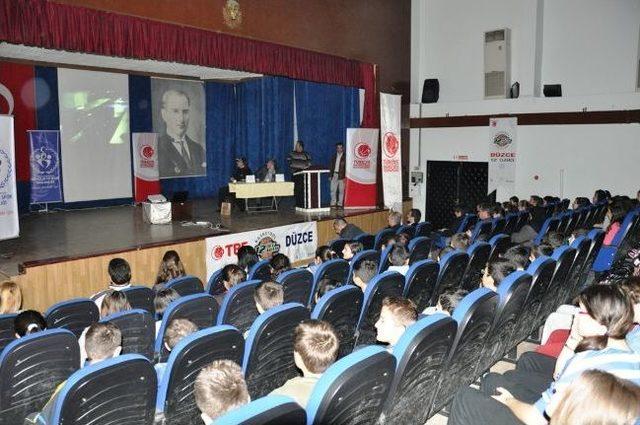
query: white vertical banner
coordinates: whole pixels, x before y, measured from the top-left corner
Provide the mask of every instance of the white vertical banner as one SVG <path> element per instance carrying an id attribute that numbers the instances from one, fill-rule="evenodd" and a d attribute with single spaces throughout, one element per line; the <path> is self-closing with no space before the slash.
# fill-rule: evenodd
<path id="1" fill-rule="evenodd" d="M 490 118 L 490 143 L 488 167 L 488 193 L 496 192 L 496 201 L 503 201 L 515 193 L 516 162 L 517 158 L 517 117 L 510 117 L 508 118 Z"/>
<path id="2" fill-rule="evenodd" d="M 401 140 L 400 136 L 401 122 L 401 96 L 382 93 L 380 95 L 381 121 L 382 149 L 382 173 L 384 201 L 385 207 L 398 211 L 402 211 L 402 180 L 401 157 Z"/>
<path id="3" fill-rule="evenodd" d="M 19 222 L 17 202 L 15 164 L 14 137 L 14 120 L 13 116 L 5 115 L 0 115 L 0 240 L 15 238 L 19 236 Z"/>

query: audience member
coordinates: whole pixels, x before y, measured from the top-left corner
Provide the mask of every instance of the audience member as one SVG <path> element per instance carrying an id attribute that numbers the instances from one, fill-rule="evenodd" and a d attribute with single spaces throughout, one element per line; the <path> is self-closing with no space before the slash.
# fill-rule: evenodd
<path id="1" fill-rule="evenodd" d="M 461 250 L 466 251 L 470 244 L 470 236 L 466 233 L 456 233 L 451 237 L 450 246 L 457 250 Z"/>
<path id="2" fill-rule="evenodd" d="M 47 327 L 44 317 L 38 312 L 34 310 L 25 310 L 17 315 L 14 319 L 14 329 L 16 338 L 21 338 L 28 335 L 45 330 Z"/>
<path id="3" fill-rule="evenodd" d="M 416 322 L 418 317 L 415 304 L 410 300 L 398 297 L 386 297 L 383 300 L 379 318 L 375 325 L 377 332 L 377 340 L 387 344 L 390 351 L 396 344 L 406 329 L 408 327 Z"/>
<path id="4" fill-rule="evenodd" d="M 154 300 L 155 315 L 156 315 L 155 329 L 156 337 L 157 337 L 164 313 L 171 302 L 177 300 L 180 296 L 177 291 L 171 288 L 164 288 L 157 291 Z"/>
<path id="5" fill-rule="evenodd" d="M 517 208 L 518 206 L 518 211 L 528 211 L 531 207 L 531 206 L 527 200 L 520 200 L 518 203 Z"/>
<path id="6" fill-rule="evenodd" d="M 354 269 L 353 280 L 354 284 L 360 288 L 364 292 L 369 282 L 376 276 L 378 268 L 377 264 L 371 260 L 364 260 Z"/>
<path id="7" fill-rule="evenodd" d="M 290 379 L 282 386 L 271 392 L 271 394 L 288 396 L 293 398 L 299 405 L 305 408 L 313 390 L 321 375 L 326 369 L 334 363 L 337 357 L 339 348 L 339 338 L 333 327 L 327 322 L 316 320 L 308 320 L 299 324 L 294 330 L 293 343 L 293 353 L 295 364 L 302 372 L 302 376 Z"/>
<path id="8" fill-rule="evenodd" d="M 237 256 L 238 259 L 237 264 L 244 272 L 248 274 L 250 270 L 255 264 L 259 262 L 259 258 L 253 246 L 248 245 L 244 245 L 238 249 Z"/>
<path id="9" fill-rule="evenodd" d="M 516 265 L 505 259 L 497 259 L 489 263 L 482 278 L 482 286 L 489 289 L 496 291 L 502 281 L 510 274 L 516 271 Z"/>
<path id="10" fill-rule="evenodd" d="M 484 204 L 478 204 L 478 219 L 482 221 L 492 218 L 491 211 L 492 213 L 492 208 L 490 205 L 482 203 Z"/>
<path id="11" fill-rule="evenodd" d="M 393 245 L 396 243 L 396 235 L 392 234 L 387 234 L 383 235 L 380 242 L 381 242 L 381 250 L 383 250 L 388 247 L 388 246 Z"/>
<path id="12" fill-rule="evenodd" d="M 168 250 L 164 255 L 161 262 L 157 276 L 154 288 L 158 285 L 166 283 L 171 280 L 180 277 L 185 276 L 186 274 L 184 266 L 177 252 L 173 250 Z"/>
<path id="13" fill-rule="evenodd" d="M 315 297 L 315 301 L 317 302 L 328 292 L 341 286 L 341 283 L 333 279 L 328 277 L 324 277 L 318 282 L 318 286 Z"/>
<path id="14" fill-rule="evenodd" d="M 542 243 L 542 244 L 533 246 L 530 251 L 530 256 L 529 258 L 532 262 L 539 257 L 544 256 L 550 257 L 553 253 L 554 250 L 552 246 L 548 244 Z"/>
<path id="15" fill-rule="evenodd" d="M 567 243 L 571 245 L 574 241 L 574 240 L 581 236 L 585 236 L 589 233 L 586 229 L 580 228 L 578 229 L 574 229 L 569 236 Z"/>
<path id="16" fill-rule="evenodd" d="M 324 245 L 317 248 L 315 254 L 314 262 L 307 268 L 311 273 L 315 273 L 318 267 L 325 262 L 330 260 L 339 258 L 335 252 L 327 245 Z"/>
<path id="17" fill-rule="evenodd" d="M 496 203 L 491 209 L 491 217 L 495 219 L 498 218 L 503 218 L 505 215 L 505 211 L 501 204 L 500 203 Z"/>
<path id="18" fill-rule="evenodd" d="M 458 230 L 463 232 L 467 229 L 459 229 L 459 228 L 463 221 L 466 213 L 466 209 L 460 205 L 455 205 L 453 211 L 454 217 L 449 226 L 449 231 L 452 233 L 458 232 Z"/>
<path id="19" fill-rule="evenodd" d="M 609 206 L 606 216 L 607 216 L 609 224 L 608 225 L 603 243 L 603 245 L 610 245 L 620 229 L 623 221 L 627 213 L 621 204 L 617 203 Z"/>
<path id="20" fill-rule="evenodd" d="M 235 362 L 228 360 L 216 360 L 201 370 L 198 375 L 194 384 L 194 395 L 196 403 L 201 413 L 202 419 L 205 425 L 212 425 L 214 421 L 227 412 L 243 405 L 247 404 L 251 401 L 241 368 Z"/>
<path id="21" fill-rule="evenodd" d="M 350 241 L 345 244 L 342 253 L 343 259 L 348 261 L 352 259 L 356 254 L 364 250 L 364 245 L 360 242 L 354 241 Z"/>
<path id="22" fill-rule="evenodd" d="M 512 206 L 517 208 L 519 204 L 520 201 L 518 197 L 514 195 L 509 198 L 509 201 Z"/>
<path id="23" fill-rule="evenodd" d="M 411 239 L 410 235 L 408 233 L 402 232 L 395 235 L 395 243 L 399 245 L 403 245 L 403 246 L 407 247 Z"/>
<path id="24" fill-rule="evenodd" d="M 402 216 L 400 212 L 399 212 L 394 211 L 390 212 L 387 218 L 388 224 L 387 229 L 397 230 L 401 225 L 402 223 Z"/>
<path id="25" fill-rule="evenodd" d="M 591 205 L 591 203 L 588 198 L 584 197 L 576 197 L 572 205 L 572 209 L 575 211 L 581 210 L 581 209 Z"/>
<path id="26" fill-rule="evenodd" d="M 440 312 L 451 316 L 453 312 L 459 303 L 465 296 L 469 294 L 469 291 L 462 289 L 448 289 L 439 296 L 437 304 L 435 308 L 435 312 Z"/>
<path id="27" fill-rule="evenodd" d="M 173 319 L 168 325 L 165 331 L 163 343 L 167 351 L 171 352 L 176 345 L 184 338 L 189 335 L 198 331 L 198 327 L 194 323 L 189 320 L 181 318 Z M 167 362 L 157 362 L 154 367 L 157 375 L 158 386 L 160 384 L 167 366 Z"/>
<path id="28" fill-rule="evenodd" d="M 406 214 L 405 223 L 408 225 L 414 226 L 420 223 L 421 217 L 421 211 L 418 209 L 412 209 Z"/>
<path id="29" fill-rule="evenodd" d="M 228 264 L 221 270 L 223 291 L 220 292 L 214 296 L 219 306 L 221 306 L 228 291 L 233 287 L 246 280 L 246 274 L 244 270 L 239 266 L 235 264 Z"/>
<path id="30" fill-rule="evenodd" d="M 391 248 L 389 256 L 389 261 L 391 265 L 388 269 L 390 271 L 395 271 L 405 276 L 409 268 L 409 258 L 410 256 L 408 251 L 403 245 L 397 244 Z"/>
<path id="31" fill-rule="evenodd" d="M 291 264 L 289 258 L 285 254 L 279 253 L 272 257 L 270 261 L 271 275 L 272 280 L 276 280 L 279 275 L 291 269 Z"/>
<path id="32" fill-rule="evenodd" d="M 436 256 L 433 261 L 441 261 L 445 256 L 451 252 L 457 251 L 451 246 L 445 246 L 445 247 L 438 251 L 437 250 Z"/>
<path id="33" fill-rule="evenodd" d="M 511 233 L 511 242 L 518 244 L 533 241 L 537 236 L 547 218 L 547 214 L 545 209 L 542 205 L 543 201 L 539 196 L 532 195 L 530 201 L 531 207 L 528 209 L 529 213 L 529 222 L 522 227 L 519 231 Z"/>
<path id="34" fill-rule="evenodd" d="M 341 217 L 334 220 L 333 224 L 333 228 L 335 232 L 340 238 L 350 240 L 354 240 L 360 235 L 365 233 L 363 230 L 351 223 L 348 223 L 345 218 Z"/>
<path id="35" fill-rule="evenodd" d="M 128 262 L 121 258 L 114 258 L 109 262 L 108 269 L 108 273 L 110 277 L 110 283 L 108 289 L 93 295 L 91 298 L 100 309 L 102 305 L 102 301 L 107 293 L 110 291 L 120 291 L 131 286 L 130 282 L 131 280 L 131 270 Z"/>
<path id="36" fill-rule="evenodd" d="M 525 246 L 521 245 L 515 245 L 506 250 L 500 257 L 504 259 L 509 261 L 515 265 L 517 270 L 525 270 L 529 263 L 530 253 L 530 249 Z"/>
<path id="37" fill-rule="evenodd" d="M 565 244 L 565 236 L 560 233 L 556 231 L 549 231 L 543 238 L 542 243 L 550 245 L 553 249 L 557 248 Z"/>
<path id="38" fill-rule="evenodd" d="M 22 304 L 22 293 L 20 288 L 15 282 L 9 281 L 4 282 L 0 283 L 0 314 L 11 314 L 19 312 Z"/>
<path id="39" fill-rule="evenodd" d="M 255 289 L 254 298 L 258 312 L 261 314 L 272 308 L 283 304 L 284 298 L 283 286 L 276 282 L 269 281 L 265 281 L 258 284 Z"/>

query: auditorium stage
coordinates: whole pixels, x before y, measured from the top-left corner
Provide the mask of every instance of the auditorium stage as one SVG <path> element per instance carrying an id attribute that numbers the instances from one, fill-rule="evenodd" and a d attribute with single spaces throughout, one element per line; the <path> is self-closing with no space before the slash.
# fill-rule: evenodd
<path id="1" fill-rule="evenodd" d="M 23 307 L 43 310 L 54 302 L 72 297 L 87 296 L 104 288 L 108 281 L 106 266 L 115 255 L 128 259 L 132 267 L 133 282 L 152 285 L 161 256 L 168 249 L 175 249 L 180 253 L 189 274 L 193 274 L 204 280 L 206 276 L 205 255 L 205 239 L 211 236 L 269 228 L 307 221 L 318 221 L 318 243 L 323 244 L 335 238 L 331 224 L 338 212 L 306 214 L 296 212 L 291 200 L 283 200 L 279 212 L 250 214 L 234 212 L 231 217 L 221 217 L 216 211 L 217 205 L 213 199 L 192 201 L 192 221 L 206 221 L 221 225 L 220 229 L 195 226 L 183 226 L 176 220 L 167 225 L 151 225 L 143 221 L 141 206 L 123 206 L 29 214 L 20 218 L 20 238 L 0 242 L 0 268 L 2 279 L 11 278 L 21 285 L 25 298 Z M 385 225 L 388 212 L 382 209 L 354 210 L 346 209 L 343 215 L 367 232 L 375 232 Z M 410 208 L 410 202 L 405 202 L 405 208 Z"/>

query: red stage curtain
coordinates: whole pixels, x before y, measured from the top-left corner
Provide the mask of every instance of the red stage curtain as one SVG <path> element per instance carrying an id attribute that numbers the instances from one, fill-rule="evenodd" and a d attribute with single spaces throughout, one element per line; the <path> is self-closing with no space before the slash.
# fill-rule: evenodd
<path id="1" fill-rule="evenodd" d="M 305 80 L 366 88 L 375 86 L 374 74 L 373 65 L 335 56 L 193 28 L 185 27 L 139 18 L 39 0 L 0 0 L 0 39 L 11 43 L 63 50 L 139 59 L 151 59 L 246 71 Z"/>
<path id="2" fill-rule="evenodd" d="M 380 124 L 379 105 L 379 96 L 376 83 L 376 67 L 371 64 L 362 63 L 361 66 L 361 70 L 363 78 L 365 93 L 362 127 L 367 128 L 379 128 Z"/>

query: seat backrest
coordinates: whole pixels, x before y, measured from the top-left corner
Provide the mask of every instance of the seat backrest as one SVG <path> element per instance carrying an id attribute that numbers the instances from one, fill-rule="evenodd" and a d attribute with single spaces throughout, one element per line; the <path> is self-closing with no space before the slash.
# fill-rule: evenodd
<path id="1" fill-rule="evenodd" d="M 325 278 L 329 278 L 338 283 L 343 284 L 345 283 L 349 273 L 349 262 L 341 259 L 333 259 L 325 262 L 318 267 L 314 275 L 313 287 L 308 301 L 308 305 L 311 306 L 315 305 L 315 297 L 318 290 L 318 285 L 321 280 Z"/>
<path id="2" fill-rule="evenodd" d="M 619 247 L 627 236 L 630 230 L 633 226 L 635 220 L 637 219 L 638 213 L 637 211 L 630 211 L 625 217 L 621 224 L 619 231 L 615 235 L 610 245 L 610 246 L 614 246 Z"/>
<path id="3" fill-rule="evenodd" d="M 584 266 L 581 278 L 581 285 L 585 285 L 589 274 L 591 270 L 601 248 L 602 248 L 605 235 L 605 232 L 599 229 L 593 229 L 587 235 L 591 242 L 591 244 L 588 256 Z"/>
<path id="4" fill-rule="evenodd" d="M 78 298 L 57 303 L 49 308 L 45 313 L 45 319 L 47 324 L 47 328 L 61 328 L 68 329 L 74 333 L 78 338 L 85 328 L 98 321 L 100 317 L 99 310 L 94 301 L 87 298 Z"/>
<path id="5" fill-rule="evenodd" d="M 171 321 L 178 318 L 187 319 L 194 323 L 200 330 L 214 325 L 218 314 L 218 305 L 213 296 L 202 293 L 184 296 L 170 303 L 163 315 L 162 321 L 155 342 L 155 355 L 159 362 L 165 362 L 168 357 L 169 353 L 164 344 L 164 337 L 167 328 Z"/>
<path id="6" fill-rule="evenodd" d="M 511 244 L 511 239 L 509 235 L 503 234 L 499 234 L 494 236 L 488 241 L 491 246 L 491 251 L 489 256 L 488 263 L 492 262 L 507 251 Z"/>
<path id="7" fill-rule="evenodd" d="M 223 269 L 219 269 L 212 274 L 209 278 L 206 287 L 205 292 L 211 295 L 218 295 L 224 293 L 226 290 L 224 286 L 223 279 L 224 277 L 222 273 Z"/>
<path id="8" fill-rule="evenodd" d="M 566 235 L 568 226 L 571 220 L 572 214 L 571 212 L 565 212 L 559 215 L 559 222 L 557 230 L 560 234 Z"/>
<path id="9" fill-rule="evenodd" d="M 80 364 L 79 348 L 76 336 L 71 331 L 64 329 L 53 329 L 28 335 L 15 340 L 6 346 L 0 355 L 0 422 L 4 425 L 22 425 L 26 416 L 42 409 L 57 387 L 79 368 Z"/>
<path id="10" fill-rule="evenodd" d="M 272 308 L 259 316 L 250 328 L 245 344 L 245 348 L 243 360 L 243 370 L 251 398 L 255 399 L 264 396 L 282 385 L 288 380 L 298 375 L 293 356 L 293 331 L 298 324 L 309 318 L 309 312 L 302 304 L 290 303 Z"/>
<path id="11" fill-rule="evenodd" d="M 323 320 L 331 324 L 334 328 L 339 336 L 340 346 L 338 357 L 339 358 L 351 353 L 355 345 L 355 338 L 356 326 L 360 315 L 363 298 L 363 293 L 358 287 L 351 285 L 345 285 L 345 286 L 331 290 L 322 297 L 315 306 L 311 314 L 311 319 Z"/>
<path id="12" fill-rule="evenodd" d="M 418 312 L 422 312 L 429 305 L 436 287 L 440 266 L 438 263 L 431 260 L 421 260 L 412 265 L 405 276 L 405 284 L 402 296 L 412 301 L 416 304 Z"/>
<path id="13" fill-rule="evenodd" d="M 135 309 L 116 313 L 99 320 L 103 323 L 109 322 L 117 326 L 121 332 L 122 336 L 122 354 L 140 354 L 153 362 L 154 356 L 155 328 L 154 318 L 148 311 L 140 309 Z"/>
<path id="14" fill-rule="evenodd" d="M 572 211 L 568 211 L 564 214 L 568 217 L 568 221 L 566 224 L 564 228 L 564 233 L 565 235 L 569 235 L 576 229 L 576 225 L 579 218 L 579 214 L 577 211 L 571 210 Z M 560 226 L 558 231 L 561 231 Z"/>
<path id="15" fill-rule="evenodd" d="M 490 220 L 482 220 L 477 222 L 472 233 L 471 242 L 480 241 L 485 241 L 489 239 L 492 234 L 493 222 Z"/>
<path id="16" fill-rule="evenodd" d="M 506 215 L 505 220 L 505 226 L 502 232 L 500 232 L 509 235 L 514 232 L 516 228 L 518 223 L 519 215 L 518 213 L 510 213 Z M 500 233 L 494 233 L 494 236 L 498 234 Z"/>
<path id="17" fill-rule="evenodd" d="M 383 239 L 386 239 L 387 235 L 394 235 L 396 230 L 392 229 L 384 229 L 380 231 L 375 235 L 374 247 L 372 248 L 380 252 L 382 245 Z"/>
<path id="18" fill-rule="evenodd" d="M 271 269 L 270 265 L 269 260 L 261 260 L 250 268 L 247 278 L 247 280 L 258 280 L 262 281 L 271 280 Z"/>
<path id="19" fill-rule="evenodd" d="M 455 289 L 459 288 L 465 271 L 469 261 L 469 257 L 467 253 L 460 251 L 454 251 L 445 255 L 440 261 L 440 269 L 435 291 L 431 300 L 430 305 L 435 306 L 439 295 L 450 289 Z"/>
<path id="20" fill-rule="evenodd" d="M 568 275 L 566 289 L 562 296 L 562 302 L 565 303 L 569 302 L 573 297 L 577 295 L 581 283 L 580 279 L 589 254 L 589 252 L 591 245 L 591 240 L 585 236 L 579 236 L 570 244 L 576 251 L 576 255 Z"/>
<path id="21" fill-rule="evenodd" d="M 498 234 L 505 233 L 505 229 L 507 224 L 507 222 L 506 218 L 501 217 L 497 217 L 492 220 L 492 228 L 489 239 L 494 236 Z"/>
<path id="22" fill-rule="evenodd" d="M 389 258 L 390 254 L 392 249 L 393 249 L 393 245 L 389 245 L 381 251 L 380 256 L 380 258 L 378 268 L 378 273 L 382 273 L 389 269 L 389 265 L 390 267 Z"/>
<path id="23" fill-rule="evenodd" d="M 457 323 L 450 317 L 441 313 L 437 313 L 419 320 L 415 324 L 408 327 L 393 349 L 393 354 L 396 360 L 396 369 L 389 396 L 385 405 L 383 413 L 385 423 L 394 424 L 425 424 L 429 416 L 429 410 L 424 406 L 430 406 L 433 400 L 434 390 L 437 386 L 439 380 L 456 333 Z"/>
<path id="24" fill-rule="evenodd" d="M 454 311 L 452 317 L 458 324 L 456 335 L 447 360 L 447 364 L 441 376 L 438 390 L 431 408 L 431 412 L 440 411 L 452 398 L 458 390 L 471 384 L 475 379 L 474 373 L 479 359 L 478 354 L 481 353 L 487 336 L 495 317 L 495 310 L 497 305 L 498 297 L 496 293 L 486 288 L 479 288 L 472 292 L 462 299 Z"/>
<path id="25" fill-rule="evenodd" d="M 313 284 L 313 274 L 309 271 L 305 269 L 292 269 L 280 274 L 275 281 L 282 284 L 284 293 L 284 303 L 294 302 L 297 303 L 306 304 L 309 298 Z"/>
<path id="26" fill-rule="evenodd" d="M 370 234 L 361 234 L 357 236 L 355 240 L 363 244 L 364 249 L 366 250 L 370 250 L 374 248 L 375 242 L 375 236 Z"/>
<path id="27" fill-rule="evenodd" d="M 349 274 L 346 283 L 353 283 L 353 275 L 355 270 L 359 267 L 362 262 L 367 260 L 374 261 L 378 266 L 380 261 L 380 252 L 370 249 L 358 253 L 350 260 L 349 265 Z"/>
<path id="28" fill-rule="evenodd" d="M 551 282 L 545 294 L 541 308 L 538 314 L 540 320 L 546 320 L 547 316 L 553 312 L 562 303 L 560 299 L 567 290 L 567 280 L 572 265 L 576 256 L 576 250 L 568 245 L 564 245 L 555 249 L 551 257 L 552 259 L 556 260 L 556 268 Z"/>
<path id="29" fill-rule="evenodd" d="M 395 358 L 382 347 L 378 346 L 369 346 L 355 352 L 337 361 L 324 372 L 315 386 L 306 408 L 308 425 L 333 424 L 375 424 L 379 417 L 390 390 L 391 384 L 395 374 L 396 363 Z"/>
<path id="30" fill-rule="evenodd" d="M 133 286 L 123 289 L 122 291 L 126 296 L 129 303 L 133 309 L 142 309 L 152 314 L 150 315 L 155 315 L 155 307 L 154 303 L 155 293 L 151 288 L 144 286 Z"/>
<path id="31" fill-rule="evenodd" d="M 194 392 L 194 384 L 199 372 L 213 361 L 220 360 L 230 360 L 241 365 L 244 349 L 244 339 L 241 333 L 231 326 L 223 325 L 200 330 L 182 339 L 171 352 L 167 361 L 166 370 L 158 384 L 158 395 L 156 403 L 156 411 L 163 412 L 167 424 L 186 425 L 198 423 L 200 419 L 200 412 L 195 403 Z"/>
<path id="32" fill-rule="evenodd" d="M 432 226 L 430 222 L 424 222 L 418 223 L 416 226 L 415 237 L 430 237 L 431 235 L 432 230 Z"/>
<path id="33" fill-rule="evenodd" d="M 199 278 L 192 276 L 188 275 L 172 279 L 165 284 L 165 287 L 173 289 L 181 296 L 183 296 L 202 293 L 204 290 L 203 285 Z"/>
<path id="34" fill-rule="evenodd" d="M 52 412 L 51 420 L 46 422 L 53 424 L 95 425 L 102 424 L 153 424 L 155 402 L 157 391 L 157 378 L 152 364 L 144 357 L 134 354 L 127 354 L 103 361 L 94 365 L 87 366 L 72 375 L 61 390 Z"/>
<path id="35" fill-rule="evenodd" d="M 487 265 L 491 251 L 491 246 L 489 243 L 480 241 L 472 244 L 467 250 L 469 257 L 469 261 L 461 281 L 461 288 L 471 291 L 479 287 L 484 270 Z"/>
<path id="36" fill-rule="evenodd" d="M 306 411 L 295 402 L 292 398 L 279 395 L 270 395 L 254 401 L 246 405 L 241 408 L 232 410 L 228 413 L 220 417 L 215 421 L 216 425 L 280 425 L 284 424 L 289 425 L 306 425 L 307 418 Z"/>
<path id="37" fill-rule="evenodd" d="M 14 323 L 17 312 L 12 314 L 6 314 L 0 315 L 0 352 L 11 342 L 15 339 L 15 332 Z"/>
<path id="38" fill-rule="evenodd" d="M 457 229 L 450 229 L 455 233 L 461 233 L 473 228 L 476 224 L 478 220 L 477 216 L 475 214 L 467 213 L 463 218 L 460 223 Z"/>
<path id="39" fill-rule="evenodd" d="M 256 285 L 261 282 L 257 280 L 251 280 L 239 284 L 231 288 L 225 296 L 219 311 L 216 321 L 217 325 L 230 325 L 235 327 L 243 334 L 248 330 L 255 319 L 259 315 L 255 303 L 254 295 Z"/>
<path id="40" fill-rule="evenodd" d="M 379 318 L 383 299 L 389 296 L 401 297 L 404 287 L 404 276 L 397 272 L 389 271 L 376 276 L 368 283 L 364 292 L 363 302 L 356 330 L 356 345 L 373 344 L 376 342 L 376 333 L 375 324 Z"/>
<path id="41" fill-rule="evenodd" d="M 403 233 L 409 235 L 410 239 L 414 237 L 415 235 L 415 226 L 407 225 L 401 225 L 396 231 L 396 235 Z"/>
<path id="42" fill-rule="evenodd" d="M 519 231 L 520 230 L 528 223 L 529 217 L 529 212 L 527 211 L 520 211 L 518 214 L 518 220 L 516 226 L 515 231 Z"/>
<path id="43" fill-rule="evenodd" d="M 552 217 L 546 219 L 536 237 L 533 242 L 537 245 L 541 244 L 545 236 L 550 232 L 556 230 L 559 224 L 559 220 Z"/>
<path id="44" fill-rule="evenodd" d="M 407 248 L 408 248 L 410 256 L 409 259 L 409 264 L 411 265 L 419 261 L 427 259 L 428 260 L 432 245 L 432 239 L 425 237 L 416 237 L 410 241 Z"/>
<path id="45" fill-rule="evenodd" d="M 495 317 L 485 343 L 484 348 L 480 356 L 475 375 L 480 376 L 494 364 L 503 357 L 506 352 L 516 346 L 512 338 L 522 311 L 523 306 L 529 291 L 532 279 L 531 275 L 523 271 L 517 271 L 512 273 L 503 280 L 497 288 L 498 300 Z"/>
<path id="46" fill-rule="evenodd" d="M 330 242 L 329 241 L 329 245 L 332 251 L 334 251 L 341 259 L 343 256 L 343 250 L 345 245 L 350 241 L 347 239 L 338 238 Z"/>

